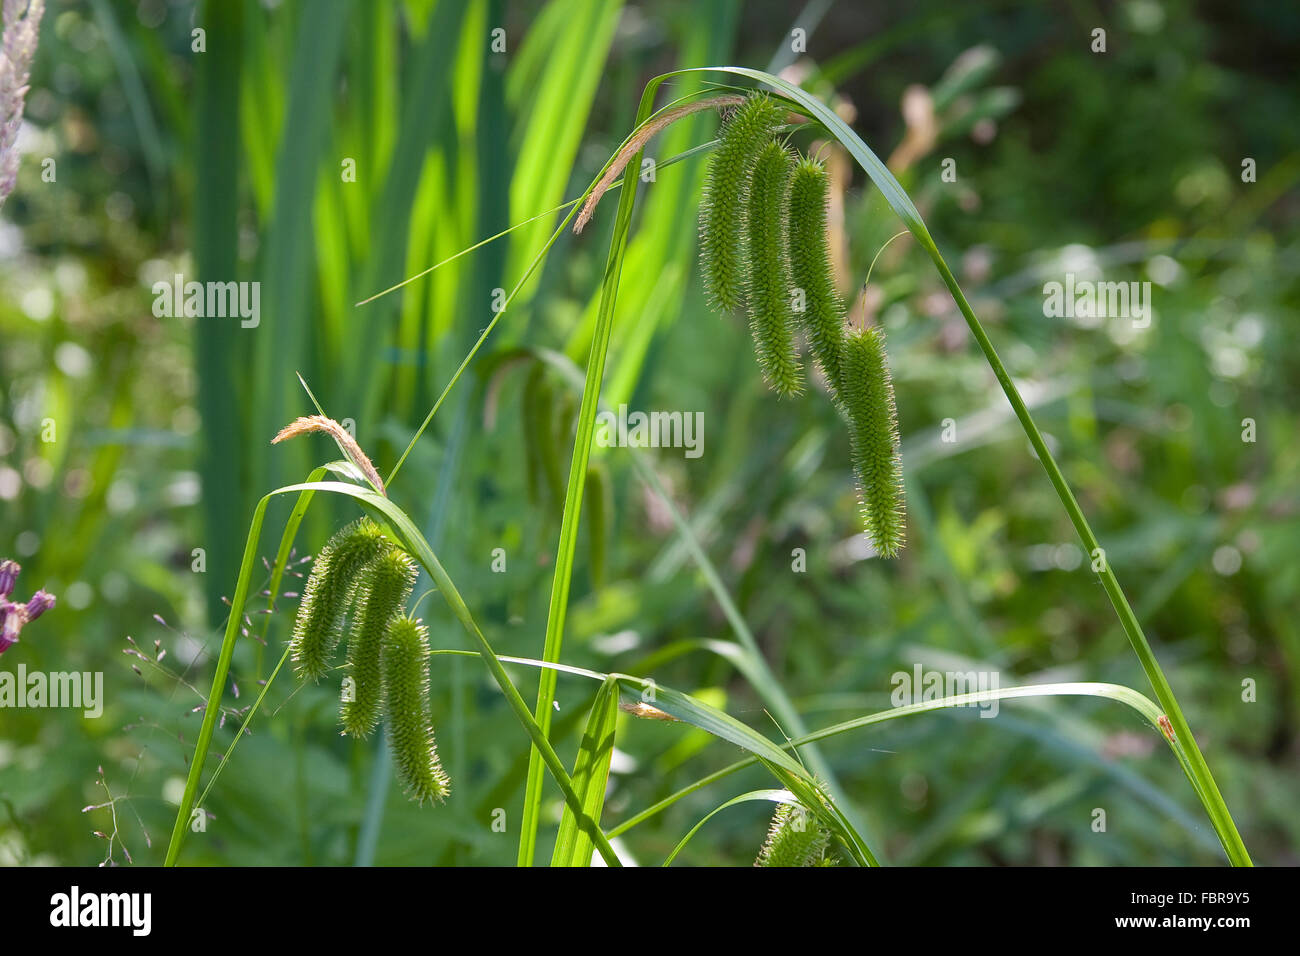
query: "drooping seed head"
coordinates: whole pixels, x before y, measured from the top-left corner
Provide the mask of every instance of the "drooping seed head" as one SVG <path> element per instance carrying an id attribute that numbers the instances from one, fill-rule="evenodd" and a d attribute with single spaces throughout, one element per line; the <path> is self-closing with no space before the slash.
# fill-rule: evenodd
<path id="1" fill-rule="evenodd" d="M 842 386 L 839 395 L 841 410 L 849 426 L 853 458 L 865 530 L 876 551 L 884 557 L 894 557 L 905 543 L 904 499 L 897 419 L 892 383 L 886 355 L 884 330 L 877 326 L 846 336 L 841 368 Z"/>
<path id="2" fill-rule="evenodd" d="M 702 276 L 708 300 L 721 312 L 736 311 L 741 305 L 745 286 L 746 262 L 744 220 L 751 173 L 755 161 L 777 127 L 784 121 L 784 110 L 766 94 L 759 94 L 749 98 L 725 119 L 719 133 L 719 144 L 709 161 L 699 215 Z"/>
<path id="3" fill-rule="evenodd" d="M 401 616 L 418 576 L 418 571 L 412 558 L 399 548 L 393 547 L 371 562 L 363 573 L 355 603 L 356 608 L 348 640 L 347 655 L 351 694 L 341 704 L 340 717 L 345 733 L 355 737 L 366 737 L 379 724 L 384 698 L 384 686 L 381 662 L 381 653 L 384 637 L 394 620 Z"/>
<path id="4" fill-rule="evenodd" d="M 781 396 L 797 396 L 803 389 L 802 368 L 795 342 L 796 325 L 786 223 L 789 186 L 794 163 L 792 154 L 774 140 L 769 140 L 755 162 L 746 213 L 746 228 L 749 250 L 749 266 L 746 279 L 746 297 L 756 354 L 766 382 Z"/>
<path id="5" fill-rule="evenodd" d="M 427 799 L 440 801 L 449 794 L 449 781 L 441 766 L 430 716 L 428 693 L 429 644 L 427 628 L 420 622 L 403 616 L 393 620 L 383 642 L 382 665 L 388 712 L 388 736 L 395 770 L 411 799 L 421 804 Z"/>
<path id="6" fill-rule="evenodd" d="M 805 330 L 812 353 L 834 394 L 840 389 L 840 367 L 844 336 L 844 305 L 834 286 L 827 223 L 827 210 L 829 198 L 829 179 L 824 164 L 805 158 L 798 162 L 791 180 L 789 210 L 789 252 L 792 282 L 796 290 L 802 290 L 803 310 L 795 309 L 795 316 Z"/>
<path id="7" fill-rule="evenodd" d="M 756 867 L 808 867 L 821 865 L 830 840 L 829 831 L 808 811 L 802 805 L 780 804 L 773 816 L 768 834 L 755 862 Z"/>
<path id="8" fill-rule="evenodd" d="M 341 637 L 344 615 L 354 598 L 365 567 L 390 547 L 380 528 L 368 518 L 363 518 L 338 531 L 318 554 L 307 582 L 299 608 L 291 642 L 292 659 L 299 679 L 319 680 L 330 668 L 334 652 Z"/>

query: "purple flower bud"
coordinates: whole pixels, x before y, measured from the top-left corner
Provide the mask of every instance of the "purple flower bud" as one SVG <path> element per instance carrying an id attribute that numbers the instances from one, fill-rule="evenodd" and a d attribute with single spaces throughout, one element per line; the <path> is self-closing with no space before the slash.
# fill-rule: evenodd
<path id="1" fill-rule="evenodd" d="M 18 634 L 25 620 L 25 608 L 20 605 L 14 605 L 0 598 L 0 655 L 18 641 Z"/>
<path id="2" fill-rule="evenodd" d="M 39 590 L 24 604 L 10 602 L 6 596 L 11 592 L 13 578 L 17 575 L 19 568 L 13 561 L 6 561 L 0 567 L 0 575 L 7 575 L 5 595 L 0 597 L 0 655 L 19 640 L 19 634 L 25 625 L 53 607 L 56 602 L 55 596 L 44 590 Z"/>
<path id="3" fill-rule="evenodd" d="M 7 598 L 11 594 L 21 568 L 16 562 L 7 559 L 0 563 L 0 599 Z"/>
<path id="4" fill-rule="evenodd" d="M 28 622 L 33 621 L 56 604 L 55 596 L 42 589 L 36 592 L 29 600 L 26 605 L 26 618 Z"/>

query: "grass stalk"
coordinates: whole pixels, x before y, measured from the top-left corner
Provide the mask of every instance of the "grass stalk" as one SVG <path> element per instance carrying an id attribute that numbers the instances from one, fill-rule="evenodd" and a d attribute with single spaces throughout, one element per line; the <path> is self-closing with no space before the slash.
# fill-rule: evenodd
<path id="1" fill-rule="evenodd" d="M 549 608 L 543 655 L 545 661 L 558 662 L 561 650 L 584 491 L 606 357 L 612 330 L 617 291 L 638 183 L 641 150 L 626 167 L 605 271 L 596 325 L 588 362 L 567 486 Z M 535 749 L 530 756 L 525 792 L 522 827 L 517 862 L 522 866 L 532 866 L 540 821 L 542 773 L 539 753 Z M 534 717 L 545 733 L 549 733 L 557 678 L 552 671 L 542 671 Z M 644 96 L 637 117 L 638 127 L 649 118 L 653 95 Z"/>

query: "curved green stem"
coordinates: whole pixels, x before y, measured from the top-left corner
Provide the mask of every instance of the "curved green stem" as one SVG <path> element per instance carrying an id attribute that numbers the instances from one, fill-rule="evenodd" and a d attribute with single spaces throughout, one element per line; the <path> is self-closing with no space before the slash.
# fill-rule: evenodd
<path id="1" fill-rule="evenodd" d="M 1093 562 L 1108 597 L 1187 759 L 1189 775 L 1231 863 L 1238 866 L 1253 865 L 1230 813 L 1177 701 L 1172 689 L 1095 535 L 1019 393 L 949 268 L 932 241 L 923 242 L 999 382 L 1085 548 L 1086 559 Z"/>

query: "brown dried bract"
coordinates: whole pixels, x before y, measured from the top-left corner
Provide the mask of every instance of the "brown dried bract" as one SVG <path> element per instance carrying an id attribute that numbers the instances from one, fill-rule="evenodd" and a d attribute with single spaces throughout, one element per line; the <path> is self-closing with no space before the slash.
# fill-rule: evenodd
<path id="1" fill-rule="evenodd" d="M 619 708 L 628 713 L 641 718 L 677 722 L 677 718 L 649 704 L 640 701 L 633 703 L 620 701 Z"/>
<path id="2" fill-rule="evenodd" d="M 745 98 L 739 95 L 722 95 L 702 100 L 666 111 L 659 117 L 649 121 L 629 139 L 614 157 L 611 163 L 586 200 L 575 222 L 573 232 L 579 235 L 593 216 L 596 205 L 623 171 L 630 160 L 654 135 L 681 118 L 704 109 L 735 105 L 743 102 Z"/>
<path id="3" fill-rule="evenodd" d="M 325 432 L 331 435 L 344 451 L 348 458 L 363 472 L 374 487 L 382 494 L 386 495 L 384 484 L 373 464 L 348 431 L 339 422 L 322 415 L 314 415 L 307 417 L 300 417 L 280 431 L 272 440 L 273 444 L 310 432 Z"/>
<path id="4" fill-rule="evenodd" d="M 1170 721 L 1168 717 L 1163 714 L 1159 716 L 1158 721 L 1160 728 L 1168 740 L 1172 743 L 1177 741 Z"/>

